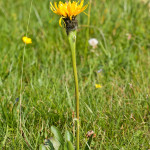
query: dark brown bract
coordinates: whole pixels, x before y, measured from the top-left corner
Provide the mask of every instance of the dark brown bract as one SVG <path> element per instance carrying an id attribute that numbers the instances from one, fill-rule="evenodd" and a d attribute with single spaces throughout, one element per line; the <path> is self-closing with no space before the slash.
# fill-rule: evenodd
<path id="1" fill-rule="evenodd" d="M 64 22 L 64 25 L 66 29 L 67 35 L 68 35 L 70 31 L 76 30 L 78 26 L 78 19 L 77 21 L 76 17 L 72 17 L 72 19 L 71 21 L 69 17 L 65 18 L 63 18 Z"/>

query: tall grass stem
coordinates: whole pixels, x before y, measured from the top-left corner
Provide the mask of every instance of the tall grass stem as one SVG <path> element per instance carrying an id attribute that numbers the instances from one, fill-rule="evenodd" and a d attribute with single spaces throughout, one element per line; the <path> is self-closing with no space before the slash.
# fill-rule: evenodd
<path id="1" fill-rule="evenodd" d="M 90 20 L 91 14 L 90 16 L 91 12 L 91 6 L 92 0 L 90 0 L 89 3 L 88 15 L 88 19 L 87 26 L 88 26 L 86 32 L 86 40 L 84 52 L 84 61 L 86 61 L 87 57 L 88 45 L 89 35 L 89 31 L 90 27 L 89 29 L 90 24 Z"/>
<path id="2" fill-rule="evenodd" d="M 20 106 L 19 119 L 20 129 L 22 135 L 22 126 L 21 111 L 22 111 L 21 108 L 22 103 L 22 99 L 23 93 L 22 95 L 23 91 L 23 81 L 24 67 L 24 59 L 26 47 L 26 44 L 24 44 L 23 53 L 22 65 L 21 70 L 21 77 L 20 81 L 21 79 L 20 84 L 21 84 L 20 93 Z M 29 27 L 31 12 L 32 7 L 33 3 L 33 0 L 31 0 L 29 13 L 27 25 L 26 32 L 26 38 L 27 36 L 27 35 Z"/>

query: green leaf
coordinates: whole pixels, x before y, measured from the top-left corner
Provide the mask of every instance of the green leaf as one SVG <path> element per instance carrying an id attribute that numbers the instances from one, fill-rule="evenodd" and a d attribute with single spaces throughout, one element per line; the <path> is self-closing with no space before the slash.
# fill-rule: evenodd
<path id="1" fill-rule="evenodd" d="M 51 137 L 50 140 L 53 145 L 54 149 L 54 150 L 58 150 L 60 146 L 61 145 L 59 141 L 53 137 Z M 51 150 L 53 150 L 52 148 Z"/>
<path id="2" fill-rule="evenodd" d="M 61 134 L 60 130 L 56 127 L 55 126 L 51 126 L 51 131 L 54 135 L 55 138 L 63 145 L 64 142 L 63 137 Z"/>
<path id="3" fill-rule="evenodd" d="M 64 145 L 64 150 L 74 150 L 73 143 L 72 145 L 71 141 L 67 141 Z"/>
<path id="4" fill-rule="evenodd" d="M 67 147 L 67 141 L 64 145 L 64 150 L 68 150 Z"/>
<path id="5" fill-rule="evenodd" d="M 73 137 L 72 133 L 71 133 L 67 130 L 66 129 L 65 136 L 65 141 L 69 141 L 73 142 Z"/>
<path id="6" fill-rule="evenodd" d="M 49 146 L 50 150 L 55 150 L 55 149 L 52 142 L 48 139 L 45 140 L 45 145 Z"/>
<path id="7" fill-rule="evenodd" d="M 72 145 L 71 141 L 67 141 L 68 149 L 69 150 L 74 150 L 73 143 Z"/>
<path id="8" fill-rule="evenodd" d="M 45 144 L 41 144 L 39 148 L 39 150 L 47 150 L 45 146 L 43 145 Z"/>

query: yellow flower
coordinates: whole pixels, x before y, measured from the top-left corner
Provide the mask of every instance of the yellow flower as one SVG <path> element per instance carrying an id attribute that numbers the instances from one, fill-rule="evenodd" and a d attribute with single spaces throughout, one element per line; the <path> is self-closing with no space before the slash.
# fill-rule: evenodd
<path id="1" fill-rule="evenodd" d="M 22 38 L 22 39 L 25 44 L 31 44 L 32 43 L 32 39 L 25 36 L 23 37 Z"/>
<path id="2" fill-rule="evenodd" d="M 59 24 L 61 27 L 61 22 L 62 18 L 69 18 L 71 21 L 73 17 L 75 17 L 86 9 L 88 5 L 86 5 L 83 7 L 84 0 L 81 0 L 81 1 L 80 5 L 78 0 L 78 2 L 73 1 L 72 3 L 71 0 L 68 1 L 70 2 L 66 2 L 64 3 L 60 1 L 58 5 L 57 6 L 57 2 L 54 2 L 54 7 L 50 1 L 50 7 L 52 11 L 56 14 L 61 16 L 60 21 L 59 19 Z"/>
<path id="3" fill-rule="evenodd" d="M 99 84 L 95 84 L 95 87 L 98 88 L 102 88 L 102 85 Z"/>

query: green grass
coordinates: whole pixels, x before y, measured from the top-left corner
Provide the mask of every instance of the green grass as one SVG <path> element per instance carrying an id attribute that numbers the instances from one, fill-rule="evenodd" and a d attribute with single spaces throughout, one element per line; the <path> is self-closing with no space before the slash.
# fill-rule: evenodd
<path id="1" fill-rule="evenodd" d="M 79 80 L 80 98 L 80 115 L 81 125 L 80 146 L 82 150 L 86 142 L 86 134 L 90 129 L 96 133 L 96 137 L 92 143 L 91 149 L 98 150 L 102 149 L 111 150 L 137 150 L 139 149 L 144 150 L 149 149 L 150 133 L 150 50 L 150 14 L 148 4 L 144 4 L 141 0 L 92 0 L 90 24 L 89 29 L 89 38 L 93 37 L 98 39 L 99 43 L 98 47 L 94 50 L 88 45 L 87 60 L 84 59 L 85 42 L 90 39 L 86 38 L 88 28 L 86 26 L 88 17 L 84 14 L 78 15 L 79 27 L 77 38 L 77 63 Z M 23 49 L 24 45 L 21 39 L 26 33 L 28 19 L 31 0 L 26 0 L 22 1 L 18 0 L 1 0 L 0 3 L 0 141 L 1 149 L 24 149 L 22 150 L 31 149 L 37 150 L 44 140 L 51 137 L 50 126 L 54 125 L 61 129 L 63 134 L 66 128 L 72 131 L 72 112 L 74 112 L 75 101 L 74 88 L 73 72 L 72 68 L 71 53 L 66 34 L 64 29 L 60 27 L 58 23 L 59 17 L 53 14 L 49 8 L 49 1 L 33 0 L 28 35 L 33 40 L 33 44 L 26 46 L 24 57 L 22 95 L 22 121 L 23 137 L 20 133 L 19 126 L 19 101 L 15 103 L 16 99 L 20 97 L 22 65 L 23 59 Z M 94 88 L 96 83 L 103 85 L 103 88 L 99 89 Z M 133 36 L 128 41 L 127 33 Z M 100 73 L 96 73 L 100 68 L 104 70 Z"/>

